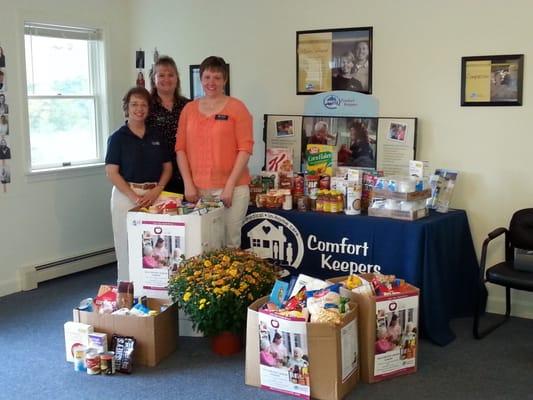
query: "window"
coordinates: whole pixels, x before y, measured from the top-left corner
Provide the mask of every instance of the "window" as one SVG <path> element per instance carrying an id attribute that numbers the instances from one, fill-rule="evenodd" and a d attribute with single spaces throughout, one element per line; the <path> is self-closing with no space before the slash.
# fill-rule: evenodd
<path id="1" fill-rule="evenodd" d="M 105 140 L 102 134 L 106 125 L 104 73 L 103 47 L 100 30 L 95 29 L 79 28 L 26 22 L 25 27 L 25 42 L 26 74 L 31 172 L 69 167 L 103 163 Z"/>

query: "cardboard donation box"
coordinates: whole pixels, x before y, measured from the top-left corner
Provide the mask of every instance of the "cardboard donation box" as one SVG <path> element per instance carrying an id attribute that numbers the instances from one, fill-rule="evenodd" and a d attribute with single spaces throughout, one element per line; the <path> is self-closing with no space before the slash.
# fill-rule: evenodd
<path id="1" fill-rule="evenodd" d="M 82 311 L 78 309 L 73 309 L 73 321 L 91 325 L 95 331 L 106 333 L 108 343 L 111 343 L 112 333 L 124 336 L 133 336 L 136 340 L 134 356 L 134 365 L 155 366 L 163 359 L 175 351 L 177 347 L 178 329 L 177 305 L 173 304 L 155 316 L 116 315 Z M 166 302 L 162 300 L 149 298 L 148 305 L 149 309 L 159 310 Z"/>
<path id="2" fill-rule="evenodd" d="M 301 337 L 297 335 L 289 336 L 278 327 L 275 331 L 281 333 L 284 339 L 283 343 L 289 353 L 287 357 L 288 361 L 286 365 L 279 364 L 266 368 L 268 375 L 264 376 L 265 364 L 261 351 L 264 343 L 273 338 L 267 338 L 267 326 L 263 323 L 265 314 L 258 312 L 259 308 L 267 301 L 269 297 L 263 297 L 250 305 L 248 309 L 247 321 L 245 383 L 252 386 L 269 388 L 269 381 L 283 379 L 287 381 L 287 390 L 282 392 L 294 394 L 293 389 L 297 386 L 310 386 L 310 396 L 317 399 L 332 400 L 339 400 L 346 396 L 355 386 L 358 380 L 359 372 L 359 355 L 357 337 L 358 312 L 356 304 L 350 302 L 350 310 L 344 317 L 341 324 L 336 326 L 324 323 L 309 323 L 297 321 L 305 326 L 306 334 Z M 295 371 L 298 376 L 294 379 L 294 369 L 291 365 L 297 362 L 291 357 L 302 347 L 307 351 L 308 359 Z"/>
<path id="3" fill-rule="evenodd" d="M 128 212 L 127 222 L 129 257 L 129 272 L 130 280 L 134 282 L 135 296 L 141 296 L 145 295 L 152 298 L 168 299 L 168 286 L 169 278 L 178 267 L 182 255 L 187 258 L 225 246 L 224 208 L 217 208 L 203 214 L 193 213 L 184 215 L 152 214 L 139 211 L 135 209 Z M 180 336 L 202 336 L 193 329 L 191 322 L 180 309 L 179 317 L 180 321 Z"/>
<path id="4" fill-rule="evenodd" d="M 419 289 L 405 282 L 395 295 L 379 296 L 355 293 L 341 286 L 341 296 L 347 297 L 352 301 L 357 303 L 359 312 L 359 346 L 361 357 L 361 380 L 366 383 L 372 383 L 416 372 L 417 366 L 418 335 Z M 347 276 L 337 277 L 327 280 L 335 283 L 345 281 Z M 360 274 L 365 279 L 371 282 L 373 274 Z"/>

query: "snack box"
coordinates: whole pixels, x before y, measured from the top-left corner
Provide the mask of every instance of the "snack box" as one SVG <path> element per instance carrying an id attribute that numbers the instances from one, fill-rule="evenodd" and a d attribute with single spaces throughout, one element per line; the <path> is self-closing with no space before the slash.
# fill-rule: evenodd
<path id="1" fill-rule="evenodd" d="M 158 315 L 152 316 L 119 315 L 101 314 L 94 312 L 82 311 L 78 309 L 73 309 L 73 321 L 90 325 L 97 331 L 107 334 L 107 342 L 111 344 L 112 334 L 116 334 L 124 336 L 132 336 L 137 340 L 134 355 L 134 364 L 153 367 L 177 349 L 178 325 L 177 304 L 172 304 L 165 308 Z M 159 311 L 168 303 L 163 300 L 148 298 L 147 305 L 149 309 Z"/>

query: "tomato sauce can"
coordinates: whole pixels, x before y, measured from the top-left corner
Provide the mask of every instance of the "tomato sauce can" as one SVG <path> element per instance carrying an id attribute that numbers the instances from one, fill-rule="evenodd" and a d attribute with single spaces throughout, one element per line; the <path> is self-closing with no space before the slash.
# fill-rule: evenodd
<path id="1" fill-rule="evenodd" d="M 87 374 L 91 375 L 95 375 L 100 374 L 100 357 L 99 352 L 98 354 L 96 350 L 92 349 L 87 351 L 85 360 L 86 362 Z"/>

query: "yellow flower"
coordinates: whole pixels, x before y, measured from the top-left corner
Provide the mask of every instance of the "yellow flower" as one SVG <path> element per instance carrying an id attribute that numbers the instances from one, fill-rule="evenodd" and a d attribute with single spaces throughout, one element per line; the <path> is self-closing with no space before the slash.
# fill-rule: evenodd
<path id="1" fill-rule="evenodd" d="M 185 302 L 189 301 L 192 295 L 192 293 L 190 292 L 186 292 L 183 296 L 183 298 L 184 302 Z"/>
<path id="2" fill-rule="evenodd" d="M 203 310 L 201 309 L 205 308 L 205 303 L 201 303 L 198 308 L 199 310 Z"/>
<path id="3" fill-rule="evenodd" d="M 225 255 L 222 257 L 223 261 L 227 263 L 231 260 L 229 256 Z"/>
<path id="4" fill-rule="evenodd" d="M 205 260 L 203 264 L 204 264 L 205 267 L 209 267 L 213 265 L 212 264 L 210 260 Z"/>
<path id="5" fill-rule="evenodd" d="M 232 276 L 232 277 L 236 277 L 238 272 L 236 268 L 231 268 L 228 270 L 228 274 Z"/>

